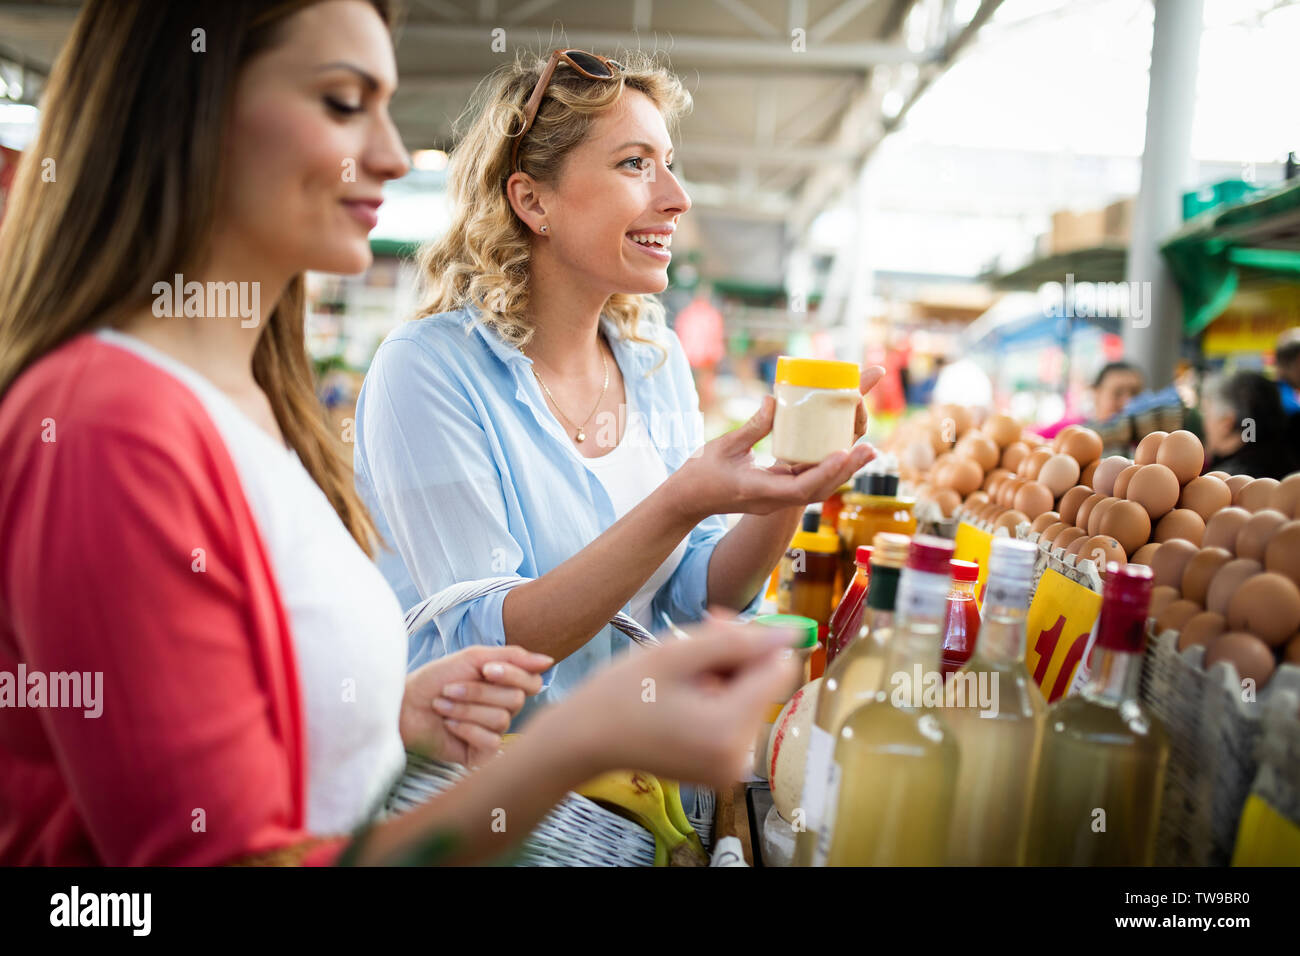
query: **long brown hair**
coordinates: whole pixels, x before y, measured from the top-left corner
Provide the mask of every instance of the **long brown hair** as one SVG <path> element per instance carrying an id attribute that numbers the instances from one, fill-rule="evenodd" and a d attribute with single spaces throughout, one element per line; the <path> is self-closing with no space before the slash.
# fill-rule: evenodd
<path id="1" fill-rule="evenodd" d="M 19 165 L 0 236 L 0 397 L 26 368 L 71 338 L 94 328 L 118 325 L 150 302 L 152 285 L 202 260 L 208 249 L 222 174 L 223 141 L 240 69 L 254 56 L 277 43 L 285 18 L 317 0 L 212 0 L 181 2 L 150 0 L 88 0 L 48 79 L 39 134 Z M 355 492 L 349 467 L 325 424 L 305 346 L 303 277 L 299 274 L 276 304 L 253 354 L 253 376 L 267 396 L 281 431 L 359 544 L 372 555 L 375 527 Z M 388 0 L 368 0 L 389 26 L 393 15 Z"/>

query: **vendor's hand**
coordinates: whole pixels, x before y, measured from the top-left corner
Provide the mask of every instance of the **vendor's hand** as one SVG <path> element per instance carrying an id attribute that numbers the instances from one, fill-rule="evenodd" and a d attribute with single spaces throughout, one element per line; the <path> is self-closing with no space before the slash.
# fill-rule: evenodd
<path id="1" fill-rule="evenodd" d="M 538 715 L 528 732 L 564 740 L 569 754 L 581 749 L 583 770 L 591 775 L 618 768 L 639 769 L 671 779 L 701 782 L 716 788 L 730 786 L 744 770 L 749 751 L 767 708 L 787 693 L 797 678 L 798 664 L 782 651 L 793 645 L 795 634 L 782 629 L 739 625 L 719 620 L 689 628 L 690 640 L 672 640 L 662 646 L 629 652 L 591 677 L 572 696 Z"/>
<path id="2" fill-rule="evenodd" d="M 408 750 L 445 761 L 472 766 L 485 762 L 498 752 L 502 736 L 528 697 L 542 689 L 541 673 L 554 664 L 552 658 L 512 645 L 471 647 L 423 665 L 407 677 L 399 723 L 403 743 Z"/>
<path id="3" fill-rule="evenodd" d="M 825 500 L 876 455 L 870 444 L 856 444 L 846 452 L 835 452 L 817 465 L 795 465 L 779 462 L 765 469 L 755 463 L 751 447 L 772 430 L 776 401 L 768 395 L 758 413 L 742 426 L 704 445 L 699 455 L 689 460 L 668 479 L 675 500 L 695 521 L 712 514 L 742 513 L 770 514 L 781 509 Z M 883 368 L 873 365 L 862 372 L 859 391 L 864 395 L 886 374 Z M 855 442 L 865 434 L 868 421 L 864 402 L 858 402 L 854 428 Z"/>

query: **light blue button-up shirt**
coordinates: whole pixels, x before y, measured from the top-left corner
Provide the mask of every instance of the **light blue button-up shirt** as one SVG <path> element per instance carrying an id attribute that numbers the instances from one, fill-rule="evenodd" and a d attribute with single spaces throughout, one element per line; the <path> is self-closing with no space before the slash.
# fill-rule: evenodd
<path id="1" fill-rule="evenodd" d="M 463 309 L 402 324 L 381 343 L 365 379 L 357 405 L 355 463 L 356 486 L 389 547 L 379 549 L 379 567 L 407 608 L 455 582 L 504 576 L 535 580 L 577 553 L 615 522 L 614 508 L 600 480 L 586 467 L 568 435 L 550 411 L 533 374 L 531 360 Z M 663 344 L 668 358 L 653 347 L 623 339 L 613 321 L 601 320 L 628 392 L 670 474 L 682 465 L 702 444 L 704 427 L 689 366 L 675 333 L 642 324 L 640 335 Z M 725 516 L 714 515 L 692 529 L 681 564 L 654 597 L 648 629 L 660 630 L 665 613 L 675 624 L 702 619 L 706 610 L 708 565 L 715 545 L 728 528 Z M 499 591 L 444 612 L 409 641 L 409 668 L 474 644 L 505 644 L 502 608 L 507 591 Z M 622 633 L 608 626 L 544 675 L 545 689 L 527 705 L 516 726 L 538 706 L 561 697 L 630 642 Z M 760 589 L 747 610 L 755 609 L 762 595 Z"/>

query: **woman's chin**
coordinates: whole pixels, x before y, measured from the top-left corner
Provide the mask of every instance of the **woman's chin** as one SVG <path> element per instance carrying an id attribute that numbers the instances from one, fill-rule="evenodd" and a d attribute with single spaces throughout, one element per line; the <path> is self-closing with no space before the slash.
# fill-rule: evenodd
<path id="1" fill-rule="evenodd" d="M 315 261 L 307 267 L 312 271 L 346 275 L 362 273 L 372 265 L 374 257 L 368 241 L 361 244 L 350 244 L 346 247 L 329 250 L 319 257 L 314 257 Z"/>

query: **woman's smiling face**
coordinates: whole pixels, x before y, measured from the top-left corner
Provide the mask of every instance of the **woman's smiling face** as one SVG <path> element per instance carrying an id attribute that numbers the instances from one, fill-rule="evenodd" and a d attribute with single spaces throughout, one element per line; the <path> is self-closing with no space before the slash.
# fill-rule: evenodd
<path id="1" fill-rule="evenodd" d="M 692 204 L 671 168 L 673 149 L 662 114 L 649 96 L 627 88 L 617 104 L 594 121 L 589 137 L 566 156 L 557 182 L 536 186 L 544 214 L 528 218 L 536 234 L 542 221 L 550 228 L 538 238 L 558 265 L 593 288 L 605 293 L 659 293 L 667 286 L 671 239 L 680 218 Z M 660 236 L 659 241 L 641 245 L 630 237 Z"/>

